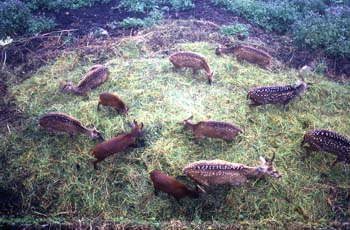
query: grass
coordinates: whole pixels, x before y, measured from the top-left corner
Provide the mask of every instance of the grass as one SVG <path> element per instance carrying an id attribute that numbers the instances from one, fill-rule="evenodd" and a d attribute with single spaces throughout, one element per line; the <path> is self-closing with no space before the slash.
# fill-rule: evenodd
<path id="1" fill-rule="evenodd" d="M 331 223 L 336 224 L 350 218 L 349 202 L 350 166 L 342 163 L 332 168 L 328 165 L 335 159 L 332 154 L 316 153 L 302 162 L 303 151 L 299 146 L 305 131 L 315 128 L 326 128 L 346 135 L 350 133 L 349 103 L 350 99 L 350 86 L 328 81 L 317 75 L 310 75 L 307 80 L 315 83 L 300 100 L 293 101 L 285 113 L 281 107 L 271 105 L 250 109 L 247 105 L 246 94 L 248 89 L 259 85 L 294 84 L 298 74 L 292 70 L 269 72 L 247 63 L 240 63 L 231 57 L 217 57 L 214 51 L 216 46 L 207 42 L 178 44 L 177 49 L 195 51 L 205 55 L 216 73 L 213 86 L 208 85 L 203 71 L 194 77 L 189 69 L 173 73 L 168 58 L 150 54 L 149 48 L 142 43 L 126 42 L 116 48 L 116 57 L 105 62 L 111 73 L 108 81 L 91 92 L 88 98 L 60 93 L 58 87 L 58 79 L 77 81 L 93 64 L 93 58 L 78 63 L 78 53 L 66 54 L 53 63 L 42 68 L 31 78 L 11 89 L 17 100 L 19 108 L 30 118 L 23 126 L 23 132 L 6 134 L 0 144 L 2 164 L 0 184 L 3 189 L 16 191 L 21 201 L 19 205 L 20 214 L 34 218 L 55 219 L 71 222 L 81 220 L 87 223 L 105 221 L 124 223 L 149 224 L 155 227 L 173 228 L 207 226 L 209 222 L 216 226 L 226 225 L 259 226 L 326 226 Z M 154 169 L 160 169 L 171 175 L 182 175 L 182 168 L 189 163 L 205 159 L 219 159 L 251 165 L 257 165 L 259 155 L 269 157 L 276 151 L 275 165 L 283 176 L 280 180 L 251 181 L 239 187 L 214 187 L 203 199 L 191 200 L 186 198 L 180 205 L 164 194 L 154 196 L 148 173 Z M 108 158 L 100 164 L 98 172 L 93 169 L 90 151 L 96 143 L 83 136 L 78 136 L 72 139 L 64 135 L 51 136 L 38 127 L 38 118 L 48 112 L 65 112 L 79 119 L 85 125 L 94 124 L 107 139 L 129 130 L 128 123 L 135 119 L 146 124 L 145 147 L 127 150 Z M 207 139 L 197 143 L 193 143 L 193 136 L 182 128 L 181 122 L 190 115 L 194 115 L 194 121 L 214 120 L 231 122 L 244 129 L 244 133 L 231 143 Z M 128 117 L 124 118 L 108 108 L 96 111 L 99 93 L 106 91 L 113 92 L 120 96 L 130 108 Z M 81 165 L 79 171 L 75 164 Z"/>

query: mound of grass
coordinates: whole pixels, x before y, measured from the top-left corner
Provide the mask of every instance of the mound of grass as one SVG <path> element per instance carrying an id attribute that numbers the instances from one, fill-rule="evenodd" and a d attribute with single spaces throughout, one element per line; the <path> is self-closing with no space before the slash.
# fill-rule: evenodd
<path id="1" fill-rule="evenodd" d="M 122 223 L 148 223 L 155 227 L 160 226 L 169 228 L 183 225 L 198 226 L 210 222 L 220 225 L 266 226 L 311 225 L 324 226 L 332 222 L 340 222 L 350 218 L 349 202 L 345 197 L 349 195 L 350 173 L 349 165 L 339 164 L 332 168 L 328 165 L 335 159 L 331 154 L 318 153 L 302 162 L 303 153 L 299 146 L 305 131 L 315 128 L 325 128 L 349 135 L 350 131 L 349 86 L 327 81 L 316 75 L 308 76 L 308 81 L 316 82 L 301 100 L 292 101 L 286 113 L 280 107 L 272 105 L 250 109 L 246 99 L 248 89 L 259 85 L 294 84 L 297 79 L 297 73 L 291 70 L 272 73 L 247 63 L 240 63 L 231 57 L 216 57 L 214 45 L 206 43 L 188 43 L 179 45 L 176 49 L 199 52 L 206 56 L 216 74 L 213 86 L 208 85 L 203 71 L 194 77 L 191 70 L 172 72 L 170 63 L 167 58 L 151 55 L 143 43 L 125 42 L 116 47 L 116 58 L 105 63 L 110 69 L 110 78 L 104 84 L 92 91 L 88 98 L 60 93 L 58 87 L 58 79 L 77 82 L 94 63 L 76 63 L 77 53 L 66 54 L 53 63 L 39 70 L 36 75 L 11 89 L 16 97 L 19 107 L 31 118 L 25 126 L 22 134 L 11 133 L 0 144 L 3 167 L 0 185 L 6 189 L 13 188 L 14 184 L 21 184 L 21 189 L 16 191 L 22 196 L 20 214 L 34 217 L 61 218 L 65 221 L 77 221 L 94 222 L 104 220 Z M 251 165 L 258 165 L 258 156 L 270 157 L 276 151 L 276 167 L 283 176 L 280 180 L 251 181 L 239 187 L 213 187 L 209 194 L 198 200 L 184 199 L 180 205 L 164 194 L 155 197 L 148 173 L 154 169 L 160 169 L 171 175 L 182 175 L 182 168 L 192 162 L 205 159 L 219 159 Z M 38 118 L 48 112 L 65 112 L 79 119 L 86 125 L 93 123 L 107 139 L 129 130 L 128 123 L 134 119 L 145 124 L 147 131 L 144 137 L 146 144 L 143 148 L 130 149 L 108 158 L 99 164 L 99 171 L 94 171 L 92 164 L 91 149 L 96 143 L 83 136 L 73 138 L 63 135 L 52 136 L 38 127 Z M 182 129 L 181 121 L 194 114 L 194 121 L 214 120 L 231 122 L 244 129 L 244 133 L 231 143 L 208 139 L 195 143 L 192 134 Z M 106 91 L 118 94 L 130 108 L 128 117 L 124 118 L 108 108 L 96 111 L 99 93 Z M 334 190 L 341 191 L 342 196 L 333 196 Z"/>

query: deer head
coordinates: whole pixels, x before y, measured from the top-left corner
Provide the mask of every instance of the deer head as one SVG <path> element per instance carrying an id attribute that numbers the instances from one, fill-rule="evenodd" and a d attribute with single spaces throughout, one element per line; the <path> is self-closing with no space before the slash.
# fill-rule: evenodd
<path id="1" fill-rule="evenodd" d="M 275 158 L 275 153 L 273 153 L 273 155 L 271 159 L 265 159 L 264 157 L 260 156 L 259 158 L 262 164 L 259 166 L 257 170 L 261 173 L 267 176 L 270 176 L 274 178 L 279 178 L 283 176 L 277 171 L 273 165 L 273 161 Z"/>

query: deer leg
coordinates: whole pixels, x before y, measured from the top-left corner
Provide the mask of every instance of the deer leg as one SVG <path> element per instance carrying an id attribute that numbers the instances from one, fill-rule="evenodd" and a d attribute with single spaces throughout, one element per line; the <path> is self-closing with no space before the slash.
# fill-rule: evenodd
<path id="1" fill-rule="evenodd" d="M 253 102 L 248 104 L 250 108 L 253 107 L 259 106 L 264 104 L 259 102 L 254 101 L 250 101 Z"/>
<path id="2" fill-rule="evenodd" d="M 302 157 L 302 161 L 306 160 L 305 159 L 310 157 L 311 153 L 313 150 L 311 147 L 306 147 L 308 146 L 304 147 L 305 151 L 306 154 Z"/>
<path id="3" fill-rule="evenodd" d="M 159 195 L 159 190 L 156 188 L 154 188 L 154 195 L 157 196 Z"/>
<path id="4" fill-rule="evenodd" d="M 94 161 L 93 164 L 95 170 L 98 170 L 97 163 L 101 161 L 102 160 L 98 159 Z"/>
<path id="5" fill-rule="evenodd" d="M 97 109 L 97 111 L 100 111 L 100 104 L 102 103 L 98 102 Z"/>
<path id="6" fill-rule="evenodd" d="M 197 75 L 198 73 L 198 69 L 193 69 L 193 75 Z"/>
<path id="7" fill-rule="evenodd" d="M 339 158 L 339 157 L 331 163 L 331 167 L 334 167 L 337 163 L 341 161 Z"/>

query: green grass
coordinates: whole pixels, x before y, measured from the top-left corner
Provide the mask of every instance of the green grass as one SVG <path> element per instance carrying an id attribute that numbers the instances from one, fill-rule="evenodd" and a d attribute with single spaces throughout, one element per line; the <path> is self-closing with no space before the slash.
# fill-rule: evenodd
<path id="1" fill-rule="evenodd" d="M 310 75 L 306 81 L 316 82 L 301 99 L 293 101 L 285 113 L 281 107 L 271 105 L 250 109 L 246 97 L 248 89 L 259 85 L 294 84 L 298 74 L 293 70 L 269 72 L 247 63 L 240 63 L 231 57 L 217 57 L 214 52 L 216 45 L 205 43 L 180 44 L 179 49 L 199 52 L 206 56 L 216 73 L 213 86 L 208 85 L 203 71 L 194 77 L 189 69 L 172 73 L 170 61 L 163 57 L 151 57 L 147 47 L 129 42 L 119 46 L 120 55 L 106 63 L 110 70 L 110 78 L 104 84 L 92 91 L 88 98 L 60 93 L 58 89 L 58 79 L 77 82 L 94 63 L 77 62 L 77 54 L 73 53 L 64 55 L 53 63 L 40 69 L 35 76 L 12 88 L 20 109 L 29 117 L 23 128 L 23 133 L 6 134 L 0 144 L 1 154 L 6 163 L 1 172 L 0 185 L 6 189 L 13 188 L 15 181 L 23 186 L 18 192 L 22 198 L 21 214 L 34 217 L 59 218 L 73 222 L 79 220 L 90 222 L 102 220 L 172 226 L 175 220 L 195 226 L 208 222 L 223 225 L 231 224 L 248 226 L 325 225 L 350 218 L 349 201 L 344 197 L 331 197 L 334 189 L 349 195 L 350 167 L 341 163 L 332 168 L 328 165 L 335 159 L 333 155 L 318 152 L 302 162 L 303 153 L 299 146 L 305 131 L 315 128 L 326 128 L 346 135 L 350 134 L 350 86 L 327 81 L 322 76 Z M 276 166 L 283 177 L 277 180 L 251 181 L 239 187 L 214 187 L 203 199 L 191 200 L 186 198 L 180 205 L 164 194 L 154 196 L 148 173 L 154 169 L 160 169 L 171 175 L 182 175 L 182 168 L 192 162 L 205 159 L 220 159 L 250 165 L 257 165 L 259 155 L 269 157 L 276 151 Z M 129 130 L 127 123 L 135 119 L 139 122 L 143 122 L 147 131 L 145 137 L 147 146 L 128 150 L 108 158 L 99 165 L 99 170 L 95 171 L 91 163 L 93 159 L 90 150 L 96 143 L 83 136 L 78 136 L 72 139 L 64 135 L 52 136 L 38 127 L 38 118 L 46 112 L 65 112 L 79 119 L 86 125 L 93 123 L 107 139 Z M 207 139 L 197 143 L 193 143 L 193 136 L 182 128 L 181 122 L 191 115 L 195 116 L 193 121 L 214 120 L 231 122 L 244 129 L 244 133 L 231 143 Z M 105 91 L 114 92 L 120 96 L 130 108 L 129 115 L 125 118 L 104 107 L 100 112 L 96 111 L 99 93 Z M 342 212 L 335 213 L 329 204 L 329 200 L 343 205 Z M 80 171 L 75 167 L 80 164 Z"/>

